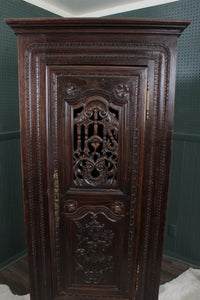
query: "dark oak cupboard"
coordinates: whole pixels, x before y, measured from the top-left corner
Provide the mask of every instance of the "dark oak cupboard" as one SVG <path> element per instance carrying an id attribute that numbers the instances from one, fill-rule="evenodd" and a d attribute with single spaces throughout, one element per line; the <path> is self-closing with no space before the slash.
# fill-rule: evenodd
<path id="1" fill-rule="evenodd" d="M 182 20 L 106 19 L 10 19 L 5 21 L 13 28 L 18 36 L 19 60 L 19 86 L 22 165 L 26 232 L 30 278 L 31 300 L 71 300 L 86 299 L 157 300 L 160 268 L 163 244 L 172 142 L 176 60 L 177 38 L 190 22 Z"/>

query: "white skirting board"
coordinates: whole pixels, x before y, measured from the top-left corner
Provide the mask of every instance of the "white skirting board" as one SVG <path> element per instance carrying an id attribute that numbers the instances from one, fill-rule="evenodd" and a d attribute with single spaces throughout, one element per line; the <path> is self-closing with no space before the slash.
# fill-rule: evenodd
<path id="1" fill-rule="evenodd" d="M 200 300 L 200 269 L 196 269 L 190 268 L 182 274 L 173 280 L 160 286 L 159 296 L 159 300 Z M 0 300 L 30 300 L 30 295 L 21 296 L 15 295 L 12 294 L 8 286 L 4 285 L 0 285 Z"/>

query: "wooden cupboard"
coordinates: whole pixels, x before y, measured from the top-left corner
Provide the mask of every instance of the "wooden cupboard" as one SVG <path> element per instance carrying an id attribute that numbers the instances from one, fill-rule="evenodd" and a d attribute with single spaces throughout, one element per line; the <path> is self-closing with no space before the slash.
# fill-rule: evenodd
<path id="1" fill-rule="evenodd" d="M 19 60 L 19 86 L 22 165 L 26 232 L 30 278 L 31 300 L 71 300 L 86 299 L 157 300 L 164 234 L 172 141 L 177 38 L 190 22 L 182 20 L 108 19 L 10 19 L 5 21 L 13 28 L 18 36 Z"/>

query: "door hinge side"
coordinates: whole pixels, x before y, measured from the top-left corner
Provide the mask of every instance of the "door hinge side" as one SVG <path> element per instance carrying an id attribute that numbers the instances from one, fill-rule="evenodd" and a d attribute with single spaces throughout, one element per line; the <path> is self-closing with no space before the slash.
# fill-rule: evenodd
<path id="1" fill-rule="evenodd" d="M 150 112 L 150 107 L 149 109 L 150 105 L 150 101 L 149 86 L 149 81 L 147 81 L 147 85 L 146 98 L 146 120 L 150 119 L 149 118 Z"/>
<path id="2" fill-rule="evenodd" d="M 139 279 L 140 271 L 140 267 L 139 263 L 137 264 L 136 273 L 135 288 L 135 293 L 134 300 L 136 300 L 136 297 L 139 286 Z"/>

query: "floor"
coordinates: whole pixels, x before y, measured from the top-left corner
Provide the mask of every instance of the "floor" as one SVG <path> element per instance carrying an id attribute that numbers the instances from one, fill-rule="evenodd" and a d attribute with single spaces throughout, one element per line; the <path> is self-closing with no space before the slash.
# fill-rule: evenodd
<path id="1" fill-rule="evenodd" d="M 0 284 L 5 284 L 9 286 L 11 290 L 14 294 L 23 295 L 28 293 L 29 291 L 28 271 L 27 262 L 26 258 L 24 258 L 19 261 L 6 269 L 0 272 Z M 171 280 L 179 275 L 189 268 L 191 266 L 172 260 L 167 258 L 163 258 L 161 272 L 161 284 L 162 284 Z"/>

